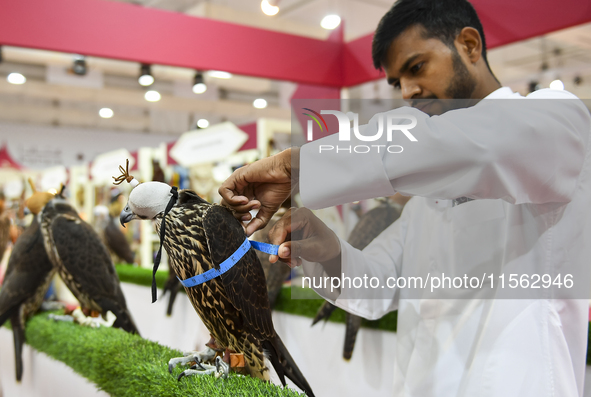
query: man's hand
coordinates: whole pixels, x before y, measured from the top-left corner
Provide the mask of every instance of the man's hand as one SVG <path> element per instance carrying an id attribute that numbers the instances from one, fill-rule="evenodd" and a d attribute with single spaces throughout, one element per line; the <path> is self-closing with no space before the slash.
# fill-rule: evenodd
<path id="1" fill-rule="evenodd" d="M 336 234 L 307 208 L 291 208 L 274 226 L 269 233 L 269 243 L 280 245 L 278 255 L 270 255 L 270 262 L 274 263 L 278 260 L 285 262 L 292 268 L 301 265 L 302 258 L 309 261 L 322 263 L 329 274 L 333 273 L 340 274 L 340 242 Z"/>
<path id="2" fill-rule="evenodd" d="M 297 184 L 298 166 L 292 167 L 292 149 L 288 149 L 276 155 L 262 159 L 238 169 L 220 186 L 219 192 L 222 197 L 222 204 L 235 211 L 235 216 L 238 220 L 247 221 L 251 219 L 250 210 L 259 209 L 258 215 L 246 226 L 246 234 L 249 236 L 257 230 L 265 227 L 273 215 L 290 195 L 292 190 L 292 184 Z M 294 147 L 293 152 L 294 161 L 299 162 L 299 149 Z"/>

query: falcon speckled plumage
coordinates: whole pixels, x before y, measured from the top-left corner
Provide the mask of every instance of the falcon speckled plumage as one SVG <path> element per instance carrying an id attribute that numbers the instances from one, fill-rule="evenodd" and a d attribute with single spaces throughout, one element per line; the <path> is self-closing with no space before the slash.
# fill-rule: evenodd
<path id="1" fill-rule="evenodd" d="M 215 340 L 215 346 L 226 352 L 226 360 L 229 352 L 243 353 L 246 372 L 254 377 L 269 381 L 271 366 L 285 386 L 285 375 L 310 396 L 314 393 L 274 329 L 263 270 L 253 249 L 249 249 L 227 272 L 204 283 L 185 289 L 194 308 Z M 163 246 L 169 257 L 169 266 L 181 280 L 185 280 L 213 268 L 219 268 L 220 264 L 227 259 L 244 243 L 246 236 L 241 225 L 227 208 L 209 203 L 190 190 L 181 190 L 178 194 L 169 185 L 158 182 L 147 182 L 140 184 L 121 167 L 123 174 L 117 181 L 126 180 L 135 186 L 130 194 L 128 204 L 122 212 L 120 219 L 123 224 L 135 219 L 146 219 L 155 221 L 156 228 L 163 241 Z M 173 359 L 169 362 L 169 370 L 179 363 L 184 364 L 190 361 L 200 362 L 215 359 L 215 350 L 210 349 L 195 353 L 188 357 Z M 185 371 L 179 376 L 192 375 L 198 372 L 190 369 Z M 222 361 L 217 357 L 216 366 Z M 162 237 L 161 226 L 165 229 Z"/>
<path id="2" fill-rule="evenodd" d="M 265 276 L 269 300 L 272 310 L 285 282 L 290 274 L 291 268 L 283 263 L 277 264 L 270 263 L 268 254 L 259 251 L 255 251 L 262 265 Z M 171 316 L 174 303 L 176 299 L 178 292 L 182 286 L 173 271 L 170 271 L 163 289 L 163 296 L 169 291 L 169 301 L 167 307 L 167 315 Z M 268 233 L 285 212 L 284 208 L 281 208 L 272 218 L 266 227 L 256 232 L 252 236 L 253 240 L 258 241 L 263 241 L 268 242 Z"/>
<path id="3" fill-rule="evenodd" d="M 35 192 L 28 203 L 35 203 L 30 210 L 36 215 L 32 222 L 17 239 L 10 256 L 0 294 L 0 327 L 6 320 L 10 319 L 13 333 L 15 356 L 15 370 L 17 382 L 21 380 L 23 371 L 22 356 L 22 347 L 25 341 L 25 323 L 41 306 L 55 270 L 46 253 L 44 246 L 37 213 L 54 195 L 43 192 Z"/>
<path id="4" fill-rule="evenodd" d="M 83 308 L 99 312 L 105 315 L 110 310 L 117 318 L 113 326 L 132 333 L 139 333 L 130 313 L 127 308 L 126 301 L 120 286 L 119 280 L 107 249 L 91 226 L 81 219 L 76 211 L 65 199 L 55 198 L 46 205 L 42 212 L 41 228 L 47 253 L 51 261 L 57 269 L 63 281 L 78 300 Z"/>
<path id="5" fill-rule="evenodd" d="M 389 199 L 385 199 L 382 204 L 362 215 L 350 234 L 348 243 L 355 248 L 362 250 L 368 245 L 382 232 L 399 218 L 401 212 L 390 203 Z M 343 358 L 350 361 L 354 349 L 357 335 L 363 318 L 350 313 L 346 313 L 346 331 L 343 349 Z M 336 307 L 326 300 L 319 309 L 312 323 L 314 325 L 321 320 L 327 320 L 336 308 Z"/>

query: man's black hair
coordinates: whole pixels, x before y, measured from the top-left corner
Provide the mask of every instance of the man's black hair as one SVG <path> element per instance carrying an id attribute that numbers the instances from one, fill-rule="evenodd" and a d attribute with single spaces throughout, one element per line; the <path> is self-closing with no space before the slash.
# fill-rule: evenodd
<path id="1" fill-rule="evenodd" d="M 486 43 L 483 28 L 476 12 L 471 4 L 466 0 L 398 0 L 382 18 L 377 27 L 372 44 L 372 57 L 375 68 L 380 70 L 385 63 L 388 51 L 392 42 L 405 30 L 414 25 L 424 26 L 426 38 L 436 38 L 440 40 L 455 52 L 454 40 L 464 27 L 472 27 L 479 32 L 482 42 L 482 56 L 487 66 L 490 70 L 486 56 Z"/>

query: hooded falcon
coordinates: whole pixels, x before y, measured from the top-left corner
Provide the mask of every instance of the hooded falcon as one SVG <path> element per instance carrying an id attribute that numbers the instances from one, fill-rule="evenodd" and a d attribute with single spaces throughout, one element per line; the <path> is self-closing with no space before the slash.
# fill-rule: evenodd
<path id="1" fill-rule="evenodd" d="M 139 333 L 130 313 L 127 308 L 126 301 L 120 286 L 120 283 L 108 251 L 92 227 L 81 219 L 75 209 L 65 199 L 57 198 L 50 201 L 42 211 L 41 226 L 45 248 L 48 255 L 64 282 L 80 303 L 83 309 L 87 309 L 101 313 L 104 317 L 109 310 L 117 317 L 113 326 L 132 333 Z"/>
<path id="2" fill-rule="evenodd" d="M 147 182 L 140 184 L 120 166 L 123 175 L 115 179 L 119 183 L 125 180 L 134 186 L 127 205 L 120 215 L 122 225 L 134 219 L 153 219 L 162 244 L 168 254 L 170 267 L 182 282 L 214 269 L 226 271 L 197 285 L 184 288 L 194 308 L 214 339 L 213 346 L 226 352 L 225 361 L 229 352 L 242 353 L 244 357 L 245 371 L 252 376 L 268 381 L 271 377 L 271 366 L 285 387 L 285 375 L 309 396 L 315 395 L 274 329 L 263 270 L 255 252 L 251 249 L 242 226 L 227 208 L 209 203 L 190 190 L 177 191 L 166 184 L 158 182 Z M 200 352 L 191 358 L 172 359 L 169 363 L 169 370 L 179 362 L 185 364 L 189 361 L 196 361 L 201 368 L 200 359 L 205 356 Z M 179 377 L 196 373 L 196 371 L 186 370 Z M 235 264 L 228 269 L 224 267 L 229 261 Z M 208 353 L 204 353 L 207 359 L 214 359 Z M 153 300 L 155 300 L 155 283 L 153 289 Z M 154 271 L 158 263 L 158 254 Z"/>
<path id="3" fill-rule="evenodd" d="M 399 218 L 401 210 L 397 208 L 386 198 L 380 205 L 362 215 L 350 234 L 348 243 L 355 248 L 362 250 L 368 245 L 382 232 Z M 350 313 L 346 313 L 346 328 L 345 339 L 343 349 L 343 357 L 346 361 L 351 359 L 355 344 L 357 335 L 363 318 Z M 313 321 L 312 325 L 314 325 L 322 319 L 327 320 L 335 309 L 336 307 L 329 302 L 325 301 L 319 309 Z"/>
<path id="4" fill-rule="evenodd" d="M 46 202 L 53 198 L 52 194 L 44 192 L 34 192 L 33 196 L 28 200 L 31 212 L 36 215 L 32 222 L 18 238 L 13 248 L 8 264 L 3 284 L 0 290 L 0 327 L 10 318 L 13 334 L 15 354 L 15 370 L 17 382 L 21 380 L 23 371 L 22 356 L 22 347 L 25 341 L 25 323 L 41 306 L 55 270 L 46 253 L 37 214 Z"/>

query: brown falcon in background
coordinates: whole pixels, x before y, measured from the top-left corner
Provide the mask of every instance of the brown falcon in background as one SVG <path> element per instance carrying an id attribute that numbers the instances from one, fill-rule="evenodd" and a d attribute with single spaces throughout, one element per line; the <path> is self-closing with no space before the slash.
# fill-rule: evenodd
<path id="1" fill-rule="evenodd" d="M 42 211 L 41 226 L 45 248 L 48 255 L 64 282 L 80 303 L 83 309 L 88 309 L 106 315 L 107 311 L 111 311 L 117 318 L 113 326 L 132 333 L 139 333 L 130 313 L 127 308 L 126 301 L 120 286 L 120 282 L 108 251 L 93 228 L 87 223 L 81 219 L 76 211 L 65 199 L 55 198 L 48 203 Z"/>
<path id="2" fill-rule="evenodd" d="M 355 248 L 362 250 L 368 245 L 382 232 L 399 218 L 401 212 L 390 203 L 389 199 L 385 199 L 382 204 L 362 215 L 350 234 L 348 243 Z M 346 331 L 343 349 L 343 357 L 346 361 L 351 359 L 355 344 L 357 335 L 363 318 L 350 313 L 346 313 Z M 312 323 L 313 326 L 322 319 L 327 320 L 336 308 L 336 307 L 326 300 L 319 309 Z"/>
<path id="3" fill-rule="evenodd" d="M 31 211 L 35 216 L 32 222 L 18 238 L 14 246 L 8 263 L 6 272 L 0 293 L 0 327 L 6 320 L 10 319 L 13 334 L 15 359 L 15 370 L 17 382 L 21 380 L 23 371 L 22 356 L 22 347 L 25 341 L 25 323 L 41 306 L 55 270 L 46 253 L 37 215 L 46 202 L 53 198 L 52 194 L 44 192 L 35 192 L 28 201 Z"/>
<path id="4" fill-rule="evenodd" d="M 274 369 L 284 386 L 286 375 L 309 396 L 313 396 L 312 390 L 274 329 L 264 275 L 261 265 L 253 249 L 249 249 L 229 270 L 217 277 L 193 287 L 184 287 L 193 306 L 214 339 L 216 347 L 229 352 L 243 353 L 246 372 L 255 378 L 270 380 L 270 366 Z M 168 254 L 170 267 L 180 279 L 185 280 L 214 268 L 219 268 L 220 264 L 234 254 L 247 238 L 241 225 L 227 208 L 209 203 L 190 190 L 183 190 L 178 193 L 165 183 L 147 182 L 136 186 L 130 194 L 128 204 L 121 214 L 121 222 L 125 223 L 135 219 L 145 219 L 154 220 L 164 248 Z M 206 350 L 185 358 L 173 359 L 169 363 L 170 371 L 177 363 L 198 362 L 214 358 Z M 123 175 L 117 179 L 138 183 L 121 167 Z M 194 374 L 198 371 L 186 370 L 179 376 Z M 161 228 L 165 229 L 162 236 Z"/>
<path id="5" fill-rule="evenodd" d="M 119 200 L 120 193 L 112 199 L 108 209 L 109 209 L 108 219 L 103 230 L 103 235 L 105 243 L 108 248 L 115 256 L 117 258 L 129 264 L 133 264 L 135 261 L 135 253 L 132 249 L 125 235 L 121 230 L 119 225 L 118 218 L 123 206 Z"/>
<path id="6" fill-rule="evenodd" d="M 1 261 L 7 248 L 10 241 L 10 232 L 11 224 L 10 219 L 6 210 L 5 209 L 5 203 L 3 198 L 0 198 L 0 261 Z"/>
<path id="7" fill-rule="evenodd" d="M 255 251 L 262 265 L 265 276 L 270 305 L 273 308 L 282 288 L 284 283 L 290 274 L 291 268 L 287 265 L 281 262 L 277 263 L 271 263 L 269 260 L 269 255 L 258 251 Z M 268 233 L 280 218 L 285 214 L 286 210 L 290 208 L 292 200 L 288 199 L 277 212 L 271 219 L 265 228 L 259 230 L 252 235 L 252 239 L 256 241 L 268 242 Z"/>

